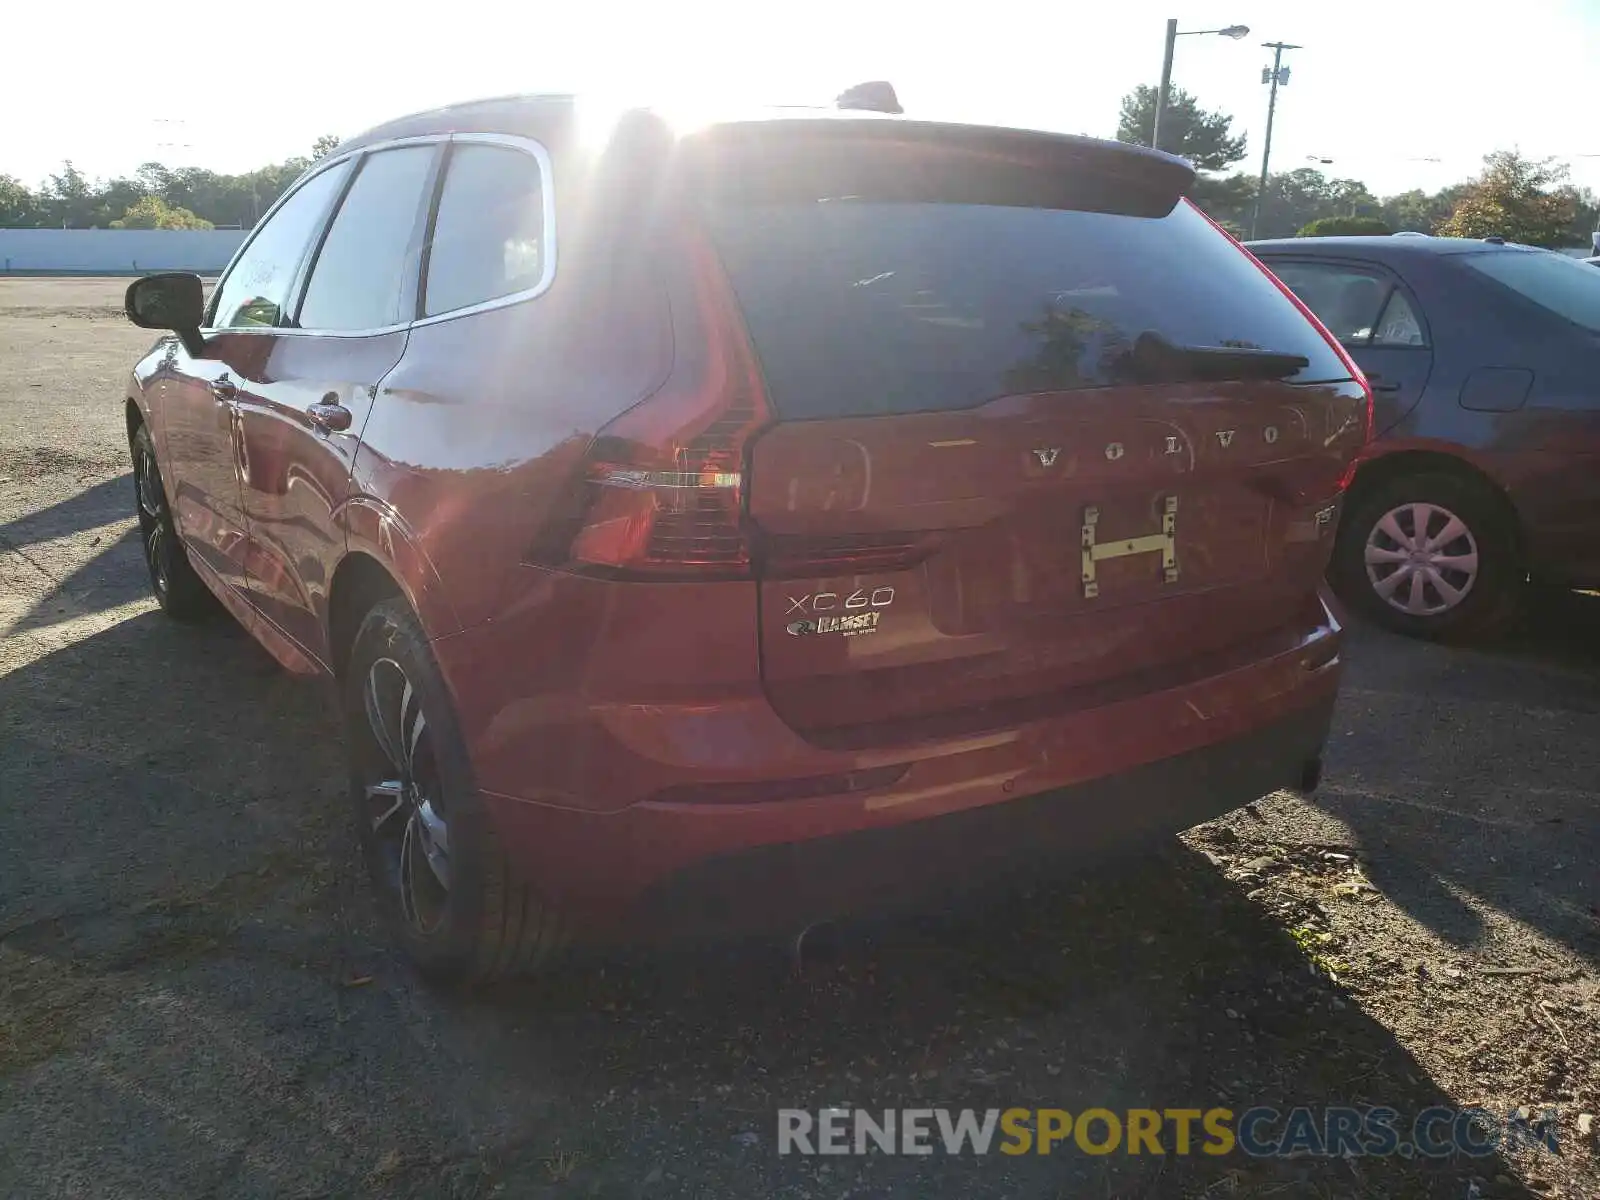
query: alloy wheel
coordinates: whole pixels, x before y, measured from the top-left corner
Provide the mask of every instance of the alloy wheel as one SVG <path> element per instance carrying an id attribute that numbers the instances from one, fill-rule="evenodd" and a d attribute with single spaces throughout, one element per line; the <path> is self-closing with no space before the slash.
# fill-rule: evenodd
<path id="1" fill-rule="evenodd" d="M 164 491 L 154 457 L 147 449 L 140 449 L 136 470 L 136 486 L 143 547 L 152 578 L 158 591 L 164 595 L 169 589 L 170 583 L 167 572 L 166 559 L 167 517 Z"/>
<path id="2" fill-rule="evenodd" d="M 414 930 L 425 935 L 437 931 L 444 920 L 451 881 L 449 826 L 442 806 L 440 781 L 421 698 L 400 664 L 391 658 L 379 658 L 370 665 L 363 688 L 370 768 L 363 782 L 366 820 L 383 853 L 391 887 L 396 891 L 403 917 Z"/>
<path id="3" fill-rule="evenodd" d="M 1469 594 L 1479 575 L 1479 547 L 1471 530 L 1455 513 L 1439 505 L 1419 501 L 1406 503 L 1386 512 L 1369 531 L 1364 550 L 1366 573 L 1374 591 L 1387 605 L 1415 617 L 1434 617 L 1458 607 Z"/>

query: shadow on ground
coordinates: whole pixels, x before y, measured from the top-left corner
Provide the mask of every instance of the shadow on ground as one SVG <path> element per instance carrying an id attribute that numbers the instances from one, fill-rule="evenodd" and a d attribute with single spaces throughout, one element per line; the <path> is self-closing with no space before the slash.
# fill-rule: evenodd
<path id="1" fill-rule="evenodd" d="M 1378 887 L 1419 921 L 1459 948 L 1475 947 L 1485 938 L 1484 920 L 1467 896 L 1554 938 L 1594 962 L 1600 962 L 1600 825 L 1594 818 L 1600 799 L 1600 597 L 1568 593 L 1536 595 L 1521 624 L 1493 647 L 1464 649 L 1422 644 L 1366 628 L 1356 629 L 1324 785 L 1314 797 L 1317 804 L 1351 828 L 1358 843 L 1371 852 L 1368 866 Z"/>
<path id="2" fill-rule="evenodd" d="M 22 560 L 15 569 L 34 578 L 27 581 L 30 593 L 37 590 L 38 600 L 11 623 L 10 632 L 44 629 L 85 614 L 100 612 L 142 599 L 149 593 L 137 527 L 133 522 L 134 503 L 131 473 L 95 485 L 59 503 L 0 524 L 0 553 L 10 552 Z M 91 530 L 103 531 L 85 545 L 76 545 L 70 540 Z"/>
<path id="3" fill-rule="evenodd" d="M 131 472 L 124 471 L 121 475 L 100 482 L 48 507 L 30 511 L 19 517 L 0 524 L 0 542 L 22 549 L 39 542 L 63 538 L 134 514 L 134 487 Z"/>
<path id="4" fill-rule="evenodd" d="M 1393 1036 L 1313 975 L 1283 932 L 1200 860 L 1179 848 L 981 911 L 851 930 L 837 963 L 796 976 L 784 954 L 753 946 L 582 963 L 549 980 L 466 996 L 423 987 L 392 954 L 372 912 L 344 826 L 337 728 L 322 688 L 288 679 L 230 625 L 178 628 L 152 612 L 0 677 L 0 834 L 9 865 L 0 878 L 0 1191 L 23 1195 L 746 1196 L 1466 1196 L 1470 1177 L 1492 1181 L 1505 1167 L 1498 1158 L 1425 1165 L 1403 1159 L 1281 1161 L 1176 1156 L 800 1159 L 775 1155 L 775 1109 L 826 1105 L 1109 1108 L 1386 1104 L 1408 1114 L 1446 1101 Z"/>

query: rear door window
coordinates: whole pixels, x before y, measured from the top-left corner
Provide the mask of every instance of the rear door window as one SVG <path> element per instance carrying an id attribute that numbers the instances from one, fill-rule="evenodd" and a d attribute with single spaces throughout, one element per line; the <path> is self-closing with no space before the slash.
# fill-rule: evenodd
<path id="1" fill-rule="evenodd" d="M 1381 273 L 1339 263 L 1290 262 L 1269 260 L 1269 265 L 1337 338 L 1349 345 L 1366 345 L 1378 324 L 1391 288 L 1391 281 Z"/>
<path id="2" fill-rule="evenodd" d="M 1293 383 L 1347 379 L 1350 374 L 1328 343 L 1248 257 L 1185 201 L 1161 217 L 1007 205 L 863 202 L 845 199 L 713 205 L 705 216 L 744 312 L 776 409 L 790 419 L 965 409 L 1007 394 L 1083 389 L 1128 382 L 1122 367 L 1136 339 L 1149 331 L 1183 347 L 1265 349 L 1307 358 Z"/>
<path id="3" fill-rule="evenodd" d="M 312 330 L 347 331 L 372 330 L 405 322 L 411 315 L 406 302 L 415 296 L 411 284 L 419 256 L 425 192 L 436 150 L 431 144 L 382 151 L 366 156 L 316 256 L 297 322 L 300 327 Z"/>
<path id="4" fill-rule="evenodd" d="M 1386 347 L 1410 346 L 1419 347 L 1426 345 L 1426 338 L 1412 302 L 1400 288 L 1396 287 L 1391 293 L 1373 334 L 1371 345 Z"/>

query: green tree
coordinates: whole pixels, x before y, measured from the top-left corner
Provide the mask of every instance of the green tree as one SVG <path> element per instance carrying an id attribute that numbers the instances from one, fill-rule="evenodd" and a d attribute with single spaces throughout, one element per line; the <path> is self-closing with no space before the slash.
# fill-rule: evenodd
<path id="1" fill-rule="evenodd" d="M 169 210 L 186 210 L 211 226 L 250 228 L 315 159 L 297 156 L 238 175 L 224 175 L 199 167 L 172 168 L 154 161 L 141 164 L 132 176 L 102 181 L 90 180 L 69 161 L 34 194 L 14 180 L 11 190 L 0 185 L 0 224 L 15 223 L 77 228 L 104 227 L 128 220 L 128 215 L 146 196 L 158 197 Z M 329 134 L 313 143 L 312 155 L 324 158 L 339 142 Z M 145 220 L 143 207 L 133 219 Z"/>
<path id="2" fill-rule="evenodd" d="M 1531 160 L 1514 151 L 1496 151 L 1484 157 L 1484 171 L 1472 182 L 1448 219 L 1439 225 L 1436 232 L 1442 236 L 1473 238 L 1500 236 L 1509 241 L 1540 246 L 1562 245 L 1576 216 L 1577 205 L 1570 189 L 1563 189 L 1569 170 L 1550 159 Z"/>
<path id="3" fill-rule="evenodd" d="M 327 134 L 319 137 L 313 142 L 309 161 L 316 162 L 325 157 L 335 149 L 340 143 L 341 139 L 335 135 Z"/>
<path id="4" fill-rule="evenodd" d="M 87 225 L 97 228 L 109 227 L 132 206 L 138 203 L 150 194 L 149 190 L 141 179 L 120 177 L 105 182 L 96 184 L 92 193 L 92 200 L 87 217 Z"/>
<path id="5" fill-rule="evenodd" d="M 213 229 L 212 222 L 202 219 L 188 209 L 170 207 L 159 195 L 146 195 L 128 207 L 121 219 L 110 221 L 110 227 L 116 229 Z"/>
<path id="6" fill-rule="evenodd" d="M 1256 180 L 1243 172 L 1224 176 L 1199 176 L 1190 191 L 1190 198 L 1205 212 L 1237 237 L 1245 237 L 1256 190 Z"/>
<path id="7" fill-rule="evenodd" d="M 1309 223 L 1327 217 L 1377 217 L 1381 211 L 1381 204 L 1360 181 L 1347 179 L 1329 179 L 1314 168 L 1304 167 L 1269 176 L 1257 234 L 1263 238 L 1292 236 Z"/>
<path id="8" fill-rule="evenodd" d="M 172 185 L 174 178 L 173 172 L 161 162 L 149 161 L 140 165 L 136 172 L 137 179 L 146 192 L 164 196 L 167 191 Z"/>
<path id="9" fill-rule="evenodd" d="M 1322 214 L 1327 216 L 1364 217 L 1377 218 L 1381 212 L 1381 201 L 1369 191 L 1365 184 L 1358 180 L 1346 179 L 1333 179 L 1328 184 L 1324 201 L 1332 211 Z"/>
<path id="10" fill-rule="evenodd" d="M 1315 219 L 1301 228 L 1295 236 L 1306 237 L 1379 235 L 1388 235 L 1393 232 L 1381 218 L 1366 216 L 1333 216 Z"/>
<path id="11" fill-rule="evenodd" d="M 12 176 L 0 174 L 0 228 L 25 228 L 38 227 L 46 218 L 45 207 L 38 198 L 24 185 Z"/>
<path id="12" fill-rule="evenodd" d="M 1172 88 L 1162 122 L 1162 149 L 1187 158 L 1201 171 L 1223 171 L 1246 155 L 1246 137 L 1231 134 L 1232 117 L 1225 113 L 1202 110 L 1194 97 L 1182 89 Z M 1148 146 L 1152 142 L 1157 89 L 1141 84 L 1123 98 L 1116 136 L 1119 141 Z"/>
<path id="13" fill-rule="evenodd" d="M 1592 246 L 1592 234 L 1600 230 L 1600 198 L 1589 188 L 1566 187 L 1559 190 L 1569 197 L 1573 206 L 1574 218 L 1568 227 L 1565 238 L 1571 245 Z"/>
<path id="14" fill-rule="evenodd" d="M 273 187 L 263 176 L 274 168 L 234 176 L 222 175 L 202 168 L 186 167 L 172 172 L 169 184 L 162 192 L 163 199 L 171 206 L 187 208 L 218 226 L 251 228 L 287 184 Z M 297 169 L 289 177 L 299 174 Z"/>
<path id="15" fill-rule="evenodd" d="M 67 228 L 83 228 L 91 225 L 94 208 L 94 188 L 88 179 L 69 160 L 64 162 L 61 172 L 51 176 L 43 191 L 50 225 Z"/>
<path id="16" fill-rule="evenodd" d="M 1258 227 L 1258 237 L 1288 237 L 1301 227 L 1323 215 L 1329 215 L 1329 180 L 1319 171 L 1309 166 L 1268 176 Z"/>
<path id="17" fill-rule="evenodd" d="M 1456 184 L 1431 195 L 1420 189 L 1413 189 L 1382 200 L 1379 216 L 1394 230 L 1431 234 L 1436 227 L 1447 219 L 1466 190 L 1466 184 Z"/>

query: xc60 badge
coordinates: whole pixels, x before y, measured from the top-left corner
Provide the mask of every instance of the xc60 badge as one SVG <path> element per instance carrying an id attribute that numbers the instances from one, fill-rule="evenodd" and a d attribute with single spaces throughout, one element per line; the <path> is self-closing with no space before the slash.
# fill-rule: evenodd
<path id="1" fill-rule="evenodd" d="M 820 592 L 798 597 L 790 596 L 788 614 L 791 618 L 803 613 L 802 619 L 790 620 L 786 627 L 788 634 L 796 637 L 814 634 L 840 633 L 844 636 L 855 636 L 877 631 L 884 610 L 893 603 L 895 592 L 893 587 L 885 586 L 870 590 L 860 589 L 844 595 L 834 592 Z"/>

